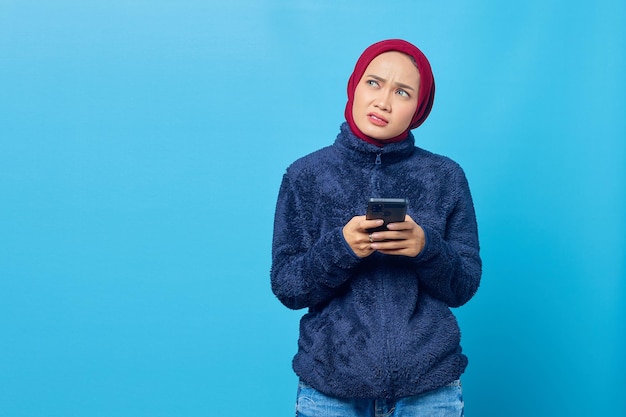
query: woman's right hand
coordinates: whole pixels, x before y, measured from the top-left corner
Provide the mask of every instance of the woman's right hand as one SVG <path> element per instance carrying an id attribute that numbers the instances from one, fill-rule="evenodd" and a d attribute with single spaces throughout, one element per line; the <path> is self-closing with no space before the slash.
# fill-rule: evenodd
<path id="1" fill-rule="evenodd" d="M 367 220 L 365 216 L 355 216 L 343 227 L 343 234 L 344 238 L 350 247 L 359 258 L 364 258 L 372 254 L 374 251 L 371 247 L 370 232 L 367 230 L 383 225 L 383 220 L 379 219 Z"/>

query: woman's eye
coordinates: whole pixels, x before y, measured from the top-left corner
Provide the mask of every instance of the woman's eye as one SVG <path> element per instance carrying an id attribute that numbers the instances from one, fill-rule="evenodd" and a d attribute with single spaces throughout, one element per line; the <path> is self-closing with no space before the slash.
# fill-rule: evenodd
<path id="1" fill-rule="evenodd" d="M 377 81 L 375 80 L 367 80 L 367 84 L 371 86 L 376 87 L 379 85 Z"/>
<path id="2" fill-rule="evenodd" d="M 410 95 L 405 90 L 401 89 L 400 89 L 396 92 L 400 95 L 404 97 L 410 97 Z"/>

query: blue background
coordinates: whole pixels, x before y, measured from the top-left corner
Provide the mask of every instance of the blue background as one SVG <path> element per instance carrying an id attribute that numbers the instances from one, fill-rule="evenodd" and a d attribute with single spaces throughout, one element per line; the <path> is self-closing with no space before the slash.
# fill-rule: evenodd
<path id="1" fill-rule="evenodd" d="M 463 380 L 467 414 L 475 416 L 626 416 L 623 394 L 626 344 L 625 318 L 626 152 L 626 9 L 624 1 L 531 0 L 522 4 L 490 0 L 441 2 L 401 1 L 155 0 L 60 1 L 0 0 L 0 416 L 292 416 L 297 382 L 290 368 L 301 311 L 288 311 L 272 296 L 269 284 L 270 250 L 274 204 L 283 171 L 294 159 L 332 142 L 343 119 L 346 81 L 360 52 L 374 41 L 400 36 L 418 45 L 431 60 L 437 84 L 436 104 L 428 121 L 415 132 L 419 146 L 454 158 L 465 168 L 475 199 L 485 271 L 481 288 L 472 302 L 455 311 L 463 329 L 463 346 L 471 361 Z"/>

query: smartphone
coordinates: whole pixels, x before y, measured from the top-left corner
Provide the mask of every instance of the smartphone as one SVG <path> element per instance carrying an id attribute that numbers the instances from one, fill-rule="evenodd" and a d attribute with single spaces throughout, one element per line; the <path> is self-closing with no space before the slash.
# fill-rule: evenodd
<path id="1" fill-rule="evenodd" d="M 368 229 L 369 232 L 383 231 L 387 230 L 387 224 L 397 222 L 401 222 L 405 220 L 408 202 L 407 199 L 401 198 L 370 198 L 367 208 L 366 219 L 370 220 L 375 219 L 383 219 L 384 221 L 383 225 L 376 228 Z"/>

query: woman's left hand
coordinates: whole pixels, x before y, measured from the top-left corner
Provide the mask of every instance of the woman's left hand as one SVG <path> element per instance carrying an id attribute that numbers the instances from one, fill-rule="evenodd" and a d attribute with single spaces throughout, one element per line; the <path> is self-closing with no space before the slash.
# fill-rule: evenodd
<path id="1" fill-rule="evenodd" d="M 416 257 L 421 252 L 425 245 L 425 233 L 421 226 L 416 223 L 408 214 L 403 222 L 392 223 L 388 224 L 388 231 L 375 232 L 370 235 L 372 242 L 370 247 L 379 252 L 390 255 L 400 255 L 412 257 Z"/>

